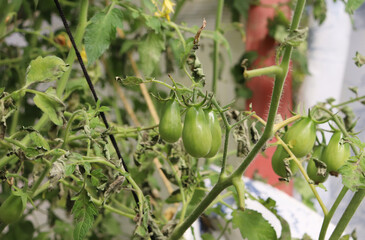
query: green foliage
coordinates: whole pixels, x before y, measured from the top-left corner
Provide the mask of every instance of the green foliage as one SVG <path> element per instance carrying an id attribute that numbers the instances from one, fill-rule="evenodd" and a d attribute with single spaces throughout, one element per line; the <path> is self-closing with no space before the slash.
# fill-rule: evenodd
<path id="1" fill-rule="evenodd" d="M 234 228 L 239 228 L 240 231 L 243 238 L 246 238 L 250 240 L 277 239 L 276 233 L 274 229 L 269 222 L 265 219 L 263 217 L 259 212 L 253 210 L 247 209 L 245 211 L 235 210 L 232 214 L 233 219 L 232 222 Z"/>
<path id="2" fill-rule="evenodd" d="M 111 42 L 115 37 L 117 27 L 122 28 L 123 26 L 123 14 L 121 10 L 111 6 L 103 12 L 96 13 L 90 20 L 90 24 L 86 27 L 84 39 L 85 48 L 89 64 L 93 64 L 104 52 L 109 46 Z"/>
<path id="3" fill-rule="evenodd" d="M 44 93 L 38 92 L 33 92 L 36 93 L 36 94 L 33 100 L 37 107 L 43 111 L 50 119 L 53 123 L 60 126 L 63 125 L 62 113 L 61 113 L 64 108 L 64 105 L 62 101 L 55 96 L 51 88 L 50 90 Z"/>
<path id="4" fill-rule="evenodd" d="M 31 61 L 26 73 L 26 85 L 29 85 L 36 82 L 46 82 L 53 81 L 59 79 L 68 68 L 68 67 L 61 58 L 59 58 L 55 56 L 49 56 L 42 58 L 44 57 L 39 56 L 34 60 Z"/>
<path id="5" fill-rule="evenodd" d="M 346 11 L 351 14 L 353 14 L 355 10 L 359 8 L 365 1 L 363 0 L 348 0 L 346 3 Z"/>
<path id="6" fill-rule="evenodd" d="M 237 138 L 238 154 L 244 158 L 240 166 L 248 165 L 259 151 L 251 152 L 257 143 L 262 151 L 265 143 L 274 133 L 263 134 L 264 123 L 256 124 L 255 112 L 238 112 L 231 104 L 223 106 L 218 98 L 222 93 L 209 93 L 200 109 L 212 108 L 218 117 L 215 127 L 219 130 L 226 129 L 224 148 L 217 147 L 217 155 L 204 161 L 191 157 L 187 152 L 181 139 L 169 144 L 162 140 L 157 121 L 150 116 L 162 109 L 162 103 L 148 98 L 146 92 L 141 93 L 139 85 L 145 83 L 150 93 L 162 101 L 173 91 L 179 106 L 176 122 L 187 111 L 188 105 L 205 96 L 205 83 L 211 81 L 205 63 L 199 61 L 210 45 L 224 46 L 212 60 L 220 59 L 218 73 L 223 74 L 223 66 L 231 65 L 231 50 L 236 51 L 224 36 L 236 30 L 244 42 L 246 21 L 250 5 L 260 5 L 258 1 L 226 0 L 226 5 L 232 13 L 232 21 L 225 20 L 216 30 L 201 29 L 199 43 L 193 41 L 200 27 L 178 22 L 180 11 L 188 1 L 151 0 L 133 1 L 60 1 L 81 55 L 88 64 L 86 69 L 98 96 L 96 102 L 77 62 L 68 36 L 63 28 L 44 27 L 47 22 L 52 26 L 51 16 L 60 16 L 55 6 L 38 1 L 0 0 L 0 45 L 1 49 L 0 72 L 0 173 L 1 185 L 0 201 L 2 207 L 13 188 L 21 195 L 19 219 L 6 227 L 0 223 L 0 238 L 9 240 L 20 239 L 158 239 L 178 239 L 200 214 L 206 222 L 206 227 L 215 232 L 201 234 L 203 239 L 215 239 L 217 235 L 229 234 L 232 226 L 240 229 L 243 239 L 277 239 L 275 231 L 259 212 L 248 209 L 244 211 L 233 210 L 232 219 L 222 210 L 220 205 L 225 197 L 233 195 L 243 206 L 244 195 L 243 182 L 239 186 L 241 199 L 229 186 L 233 184 L 229 175 L 242 176 L 243 171 L 234 170 L 227 158 L 231 155 L 229 141 L 232 134 Z M 344 185 L 357 192 L 363 189 L 365 164 L 363 153 L 364 144 L 351 132 L 356 124 L 356 118 L 347 103 L 337 106 L 331 100 L 321 106 L 328 111 L 324 118 L 343 131 L 353 134 L 345 140 L 355 146 L 355 156 L 340 170 Z M 289 46 L 297 47 L 292 56 L 293 68 L 302 78 L 307 72 L 304 40 L 306 32 L 300 29 L 288 32 L 289 21 L 276 5 L 276 15 L 269 23 L 269 35 L 283 44 L 278 49 L 284 51 Z M 245 86 L 247 79 L 243 78 L 258 58 L 258 52 L 246 52 L 232 70 L 236 84 L 236 95 L 231 99 L 251 97 L 252 93 Z M 281 239 L 291 239 L 288 220 L 277 214 L 273 199 L 255 199 L 276 216 L 282 225 Z M 315 17 L 322 21 L 325 17 L 324 0 L 313 1 Z M 313 199 L 306 182 L 295 179 L 305 202 Z M 196 148 L 208 143 L 204 137 L 194 143 L 196 139 L 186 140 Z M 47 220 L 44 226 L 24 219 L 33 219 L 39 214 Z M 355 96 L 350 102 L 365 101 L 356 88 L 351 88 Z M 8 40 L 16 34 L 26 43 L 19 46 Z M 347 1 L 347 10 L 352 11 L 358 7 L 360 1 Z M 221 165 L 222 175 L 210 169 L 212 163 Z M 225 225 L 216 224 L 210 213 L 215 213 Z M 364 61 L 358 53 L 355 60 L 359 66 Z M 209 189 L 204 183 L 209 178 L 214 187 Z M 277 75 L 276 81 L 283 83 L 284 79 Z M 272 111 L 268 121 L 274 123 Z M 191 128 L 187 128 L 186 134 L 193 134 Z M 226 54 L 229 59 L 226 63 L 222 57 Z M 271 104 L 277 112 L 277 102 Z M 214 29 L 210 21 L 207 28 Z M 66 218 L 72 215 L 73 223 Z"/>
<path id="7" fill-rule="evenodd" d="M 165 48 L 165 45 L 164 36 L 160 34 L 152 33 L 153 32 L 146 34 L 143 39 L 143 40 L 138 47 L 138 51 L 140 56 L 140 60 L 139 64 L 140 68 L 145 76 L 150 76 L 156 69 L 160 61 L 161 53 Z"/>
<path id="8" fill-rule="evenodd" d="M 354 58 L 352 59 L 355 61 L 355 65 L 358 67 L 360 67 L 365 64 L 365 56 L 362 55 L 358 52 L 356 52 L 356 54 Z"/>
<path id="9" fill-rule="evenodd" d="M 74 217 L 75 224 L 75 228 L 73 232 L 73 239 L 76 240 L 80 240 L 84 239 L 89 231 L 92 227 L 95 219 L 95 216 L 99 214 L 97 209 L 91 201 L 90 203 L 90 199 L 88 196 L 86 191 L 82 191 L 78 196 L 73 199 L 74 201 L 75 199 L 74 205 L 72 209 L 72 213 Z"/>

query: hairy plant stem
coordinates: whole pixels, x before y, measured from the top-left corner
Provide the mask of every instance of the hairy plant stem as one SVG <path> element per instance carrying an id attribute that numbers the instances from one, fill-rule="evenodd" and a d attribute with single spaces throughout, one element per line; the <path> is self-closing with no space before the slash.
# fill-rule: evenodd
<path id="1" fill-rule="evenodd" d="M 169 239 L 174 240 L 179 239 L 184 233 L 205 210 L 224 189 L 233 184 L 232 179 L 236 177 L 240 178 L 248 166 L 259 152 L 264 144 L 273 136 L 274 123 L 282 92 L 284 84 L 289 68 L 289 64 L 293 47 L 288 45 L 285 49 L 281 64 L 282 72 L 276 76 L 270 107 L 268 121 L 265 127 L 264 133 L 243 162 L 229 177 L 221 176 L 218 182 L 185 220 L 183 223 L 177 226 L 169 238 Z M 300 19 L 305 6 L 306 0 L 298 0 L 290 29 L 292 31 L 298 28 Z M 221 113 L 222 118 L 225 115 Z M 227 151 L 226 147 L 223 151 Z M 225 160 L 223 160 L 224 164 Z"/>
<path id="2" fill-rule="evenodd" d="M 214 39 L 213 58 L 213 74 L 212 87 L 212 91 L 214 94 L 216 93 L 218 76 L 219 72 L 219 65 L 218 67 L 219 61 L 219 42 L 218 38 L 216 38 Z M 225 0 L 219 0 L 218 3 L 216 15 L 215 30 L 215 36 L 217 32 L 220 31 L 220 27 L 222 16 L 224 1 Z"/>
<path id="3" fill-rule="evenodd" d="M 243 75 L 244 75 L 244 78 L 248 79 L 259 76 L 266 75 L 274 75 L 274 76 L 282 73 L 282 68 L 276 65 L 272 65 L 274 66 L 265 67 L 257 69 L 250 70 L 246 70 Z"/>

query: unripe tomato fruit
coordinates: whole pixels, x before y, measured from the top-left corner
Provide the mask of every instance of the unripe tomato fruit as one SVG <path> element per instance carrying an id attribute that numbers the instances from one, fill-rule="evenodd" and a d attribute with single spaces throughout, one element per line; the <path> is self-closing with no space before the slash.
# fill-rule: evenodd
<path id="1" fill-rule="evenodd" d="M 280 145 L 279 145 L 276 150 L 272 157 L 272 161 L 271 161 L 274 172 L 278 175 L 283 178 L 287 178 L 287 174 L 284 161 L 283 160 L 290 157 L 289 155 L 284 148 Z M 298 168 L 294 161 L 292 160 L 290 160 L 289 167 L 293 175 L 294 174 L 295 174 L 298 169 Z"/>
<path id="2" fill-rule="evenodd" d="M 167 142 L 171 143 L 175 142 L 181 137 L 182 133 L 182 126 L 180 110 L 179 103 L 173 98 L 166 102 L 164 107 L 159 125 L 159 132 L 162 139 Z"/>
<path id="3" fill-rule="evenodd" d="M 317 168 L 314 160 L 312 159 L 316 159 L 322 161 L 322 156 L 324 149 L 324 145 L 320 145 L 315 147 L 311 158 L 308 163 L 307 168 L 307 173 L 309 178 L 316 184 L 322 183 L 325 182 L 328 177 L 328 172 L 327 170 L 324 176 L 322 175 L 317 174 L 318 172 L 318 168 Z"/>
<path id="4" fill-rule="evenodd" d="M 182 135 L 183 143 L 186 151 L 192 156 L 197 158 L 206 156 L 209 152 L 211 148 L 212 140 L 211 130 L 210 129 L 209 124 L 201 107 L 189 107 L 186 113 L 185 117 L 183 130 Z"/>
<path id="5" fill-rule="evenodd" d="M 218 119 L 216 115 L 212 109 L 208 109 L 204 111 L 206 119 L 208 122 L 212 138 L 212 141 L 210 150 L 208 154 L 203 157 L 209 158 L 213 157 L 216 155 L 220 148 L 222 140 L 222 133 L 220 125 Z"/>
<path id="6" fill-rule="evenodd" d="M 291 147 L 291 150 L 295 156 L 299 158 L 303 157 L 309 153 L 312 149 L 314 145 L 316 137 L 316 125 L 314 121 L 312 121 L 310 117 L 304 117 L 292 125 L 285 134 L 282 140 Z"/>
<path id="7" fill-rule="evenodd" d="M 344 142 L 343 141 L 343 136 L 341 132 L 340 131 L 336 131 L 332 136 L 327 146 L 324 150 L 322 157 L 323 162 L 326 163 L 327 167 L 327 171 L 332 175 L 338 176 L 338 169 L 345 164 L 345 163 L 349 158 L 351 153 L 350 152 L 350 147 L 348 143 Z"/>
<path id="8" fill-rule="evenodd" d="M 0 209 L 0 222 L 7 224 L 10 224 L 15 222 L 19 220 L 21 217 L 25 208 L 25 204 L 23 203 L 22 196 L 14 195 L 12 192 L 11 195 L 1 204 Z"/>

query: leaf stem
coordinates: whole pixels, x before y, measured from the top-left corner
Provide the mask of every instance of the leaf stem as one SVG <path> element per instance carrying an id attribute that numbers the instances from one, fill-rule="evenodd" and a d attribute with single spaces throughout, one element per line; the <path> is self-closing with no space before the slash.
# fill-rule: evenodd
<path id="1" fill-rule="evenodd" d="M 356 102 L 362 100 L 364 100 L 365 98 L 365 96 L 360 96 L 362 97 L 357 97 L 341 103 L 336 105 L 331 106 L 331 108 L 336 108 L 346 105 L 350 103 Z"/>

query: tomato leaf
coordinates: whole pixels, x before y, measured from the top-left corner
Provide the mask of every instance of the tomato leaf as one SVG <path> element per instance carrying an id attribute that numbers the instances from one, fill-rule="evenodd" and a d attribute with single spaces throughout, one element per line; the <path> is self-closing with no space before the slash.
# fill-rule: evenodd
<path id="1" fill-rule="evenodd" d="M 122 84 L 124 86 L 128 87 L 132 86 L 136 86 L 142 83 L 143 83 L 143 79 L 133 76 L 128 76 L 124 78 L 116 77 L 116 80 Z"/>
<path id="2" fill-rule="evenodd" d="M 275 230 L 265 218 L 263 218 L 262 214 L 256 211 L 249 209 L 244 210 L 246 211 L 237 210 L 233 211 L 232 215 L 233 219 L 232 218 L 233 228 L 239 228 L 240 231 L 243 238 L 252 240 L 271 239 L 277 239 L 277 236 Z"/>
<path id="3" fill-rule="evenodd" d="M 30 138 L 31 139 L 33 144 L 36 146 L 40 147 L 44 147 L 46 150 L 50 150 L 50 147 L 48 143 L 44 137 L 38 132 L 36 131 L 34 131 L 29 134 Z"/>
<path id="4" fill-rule="evenodd" d="M 73 234 L 74 240 L 80 240 L 84 239 L 86 235 L 93 225 L 93 223 L 95 219 L 94 218 L 98 213 L 97 209 L 93 203 L 90 200 L 85 190 L 83 190 L 77 197 L 72 200 L 76 200 L 72 209 L 72 215 L 73 213 L 75 224 L 76 222 L 75 228 Z"/>
<path id="5" fill-rule="evenodd" d="M 349 14 L 353 14 L 353 12 L 361 6 L 365 1 L 365 0 L 348 0 L 346 3 L 346 9 L 345 7 L 346 12 L 351 13 Z"/>
<path id="6" fill-rule="evenodd" d="M 39 56 L 34 60 L 31 61 L 30 64 L 27 69 L 26 74 L 26 86 L 36 82 L 47 82 L 56 80 L 60 78 L 64 72 L 68 69 L 68 65 L 60 58 L 55 56 L 49 56 L 42 58 L 44 57 Z"/>
<path id="7" fill-rule="evenodd" d="M 33 98 L 33 100 L 36 106 L 44 112 L 50 119 L 53 123 L 59 126 L 63 125 L 63 121 L 61 112 L 64 107 L 64 103 L 49 91 L 45 92 L 46 93 L 35 91 L 31 92 L 37 95 Z"/>
<path id="8" fill-rule="evenodd" d="M 365 56 L 362 55 L 358 52 L 356 52 L 355 57 L 352 59 L 355 61 L 355 65 L 358 67 L 360 67 L 365 64 Z"/>
<path id="9" fill-rule="evenodd" d="M 85 49 L 89 65 L 90 64 L 94 63 L 104 52 L 109 46 L 111 42 L 115 37 L 116 33 L 116 27 L 122 28 L 122 21 L 123 19 L 122 10 L 115 8 L 104 12 L 100 12 L 96 14 L 91 18 L 90 23 L 86 28 L 85 33 L 84 39 Z"/>
<path id="10" fill-rule="evenodd" d="M 365 159 L 363 156 L 360 160 L 360 164 L 349 161 L 346 162 L 339 170 L 339 172 L 342 176 L 342 183 L 352 191 L 354 192 L 358 190 L 359 189 L 364 189 L 365 187 L 365 182 L 364 173 L 362 167 L 363 166 L 364 166 Z M 352 157 L 349 159 L 353 159 L 357 157 L 355 156 L 356 157 Z"/>
<path id="11" fill-rule="evenodd" d="M 152 74 L 155 69 L 156 69 L 160 62 L 161 54 L 162 51 L 165 50 L 165 42 L 163 38 L 163 36 L 153 33 L 149 33 L 147 34 L 146 34 L 143 40 L 140 44 L 138 48 L 139 55 L 140 59 L 139 66 L 145 76 L 148 76 Z"/>

